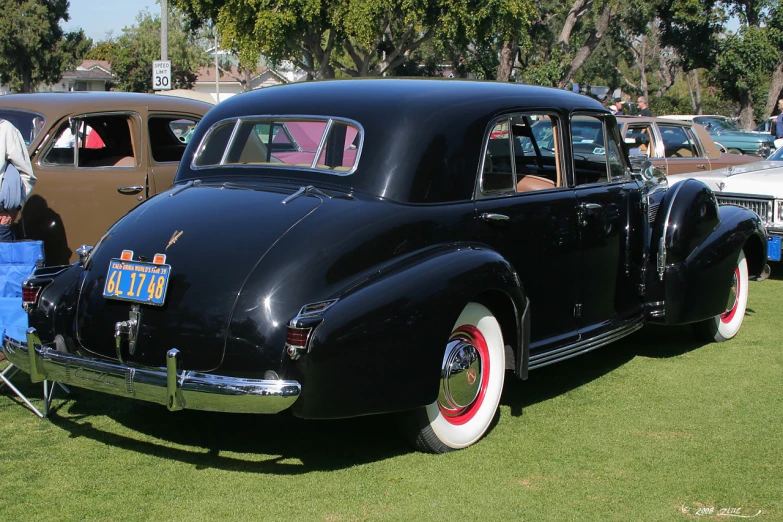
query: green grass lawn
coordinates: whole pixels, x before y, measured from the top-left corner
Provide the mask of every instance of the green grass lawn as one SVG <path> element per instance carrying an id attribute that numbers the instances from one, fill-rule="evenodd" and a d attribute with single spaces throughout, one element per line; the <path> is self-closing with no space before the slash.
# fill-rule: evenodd
<path id="1" fill-rule="evenodd" d="M 727 343 L 702 345 L 693 341 L 690 328 L 647 327 L 620 342 L 572 360 L 532 372 L 528 382 L 508 376 L 498 422 L 481 442 L 466 450 L 439 456 L 412 452 L 397 434 L 393 415 L 333 421 L 302 421 L 285 414 L 270 416 L 217 414 L 189 411 L 170 413 L 160 406 L 74 389 L 71 397 L 58 393 L 50 419 L 40 421 L 5 390 L 0 396 L 0 520 L 532 520 L 733 520 L 719 515 L 719 509 L 735 509 L 758 520 L 783 520 L 783 357 L 781 350 L 783 278 L 751 284 L 747 315 L 739 337 Z M 41 388 L 19 374 L 14 380 L 40 406 Z M 714 508 L 713 514 L 697 514 L 699 508 Z"/>

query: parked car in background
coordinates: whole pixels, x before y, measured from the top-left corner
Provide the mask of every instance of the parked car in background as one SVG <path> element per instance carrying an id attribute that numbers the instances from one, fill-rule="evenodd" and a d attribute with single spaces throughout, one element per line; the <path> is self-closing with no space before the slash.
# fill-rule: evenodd
<path id="1" fill-rule="evenodd" d="M 771 116 L 757 126 L 752 130 L 755 132 L 770 134 L 770 135 L 776 120 L 777 116 Z"/>
<path id="2" fill-rule="evenodd" d="M 708 185 L 714 192 L 717 199 L 720 204 L 741 206 L 752 210 L 759 215 L 767 230 L 770 240 L 768 244 L 768 259 L 775 261 L 781 261 L 781 241 L 783 241 L 783 147 L 763 161 L 717 170 L 707 173 L 695 173 L 670 176 L 669 183 L 673 184 L 686 179 L 694 178 Z"/>
<path id="3" fill-rule="evenodd" d="M 662 118 L 674 119 L 698 123 L 704 127 L 718 146 L 723 147 L 727 153 L 742 154 L 764 158 L 775 150 L 774 137 L 751 131 L 745 131 L 739 128 L 727 117 L 718 115 L 667 115 Z"/>
<path id="4" fill-rule="evenodd" d="M 732 165 L 737 165 L 761 160 L 755 156 L 722 153 L 709 134 L 701 125 L 681 120 L 672 120 L 656 117 L 619 116 L 617 119 L 621 134 L 632 153 L 648 156 L 653 165 L 668 175 L 699 171 L 708 171 Z"/>
<path id="5" fill-rule="evenodd" d="M 719 207 L 710 188 L 695 180 L 684 181 L 676 193 L 668 193 L 665 177 L 649 165 L 633 173 L 614 117 L 597 101 L 563 90 L 500 82 L 376 79 L 303 82 L 245 93 L 218 104 L 196 127 L 171 190 L 138 206 L 116 224 L 72 266 L 39 268 L 24 285 L 30 325 L 26 340 L 3 339 L 3 352 L 35 381 L 46 379 L 182 409 L 269 414 L 288 409 L 297 416 L 316 420 L 400 411 L 403 430 L 418 449 L 438 453 L 466 447 L 478 441 L 494 421 L 507 373 L 525 380 L 530 371 L 591 351 L 642 328 L 645 323 L 692 324 L 709 341 L 733 338 L 743 321 L 749 280 L 766 278 L 765 233 L 757 214 L 735 206 Z M 286 128 L 302 147 L 293 155 Z"/>
<path id="6" fill-rule="evenodd" d="M 179 98 L 132 93 L 104 92 L 75 92 L 71 93 L 43 93 L 7 95 L 0 97 L 0 117 L 13 123 L 22 133 L 28 147 L 37 181 L 33 193 L 23 208 L 16 236 L 43 240 L 46 263 L 53 266 L 77 260 L 76 250 L 81 245 L 95 243 L 114 222 L 141 202 L 171 186 L 179 162 L 186 148 L 187 134 L 213 105 L 206 103 Z"/>

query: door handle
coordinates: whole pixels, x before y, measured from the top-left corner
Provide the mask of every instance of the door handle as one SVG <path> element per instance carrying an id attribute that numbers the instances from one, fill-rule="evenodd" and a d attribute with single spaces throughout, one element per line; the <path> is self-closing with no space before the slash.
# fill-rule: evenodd
<path id="1" fill-rule="evenodd" d="M 578 222 L 579 226 L 587 226 L 588 223 L 586 218 L 588 213 L 594 211 L 602 209 L 602 205 L 595 203 L 580 203 L 578 206 Z"/>
<path id="2" fill-rule="evenodd" d="M 480 216 L 482 220 L 489 221 L 509 221 L 510 219 L 508 216 L 500 214 L 490 213 L 484 213 Z"/>
<path id="3" fill-rule="evenodd" d="M 122 186 L 117 189 L 120 194 L 127 195 L 134 195 L 139 193 L 145 188 L 141 186 Z"/>
<path id="4" fill-rule="evenodd" d="M 703 164 L 698 164 L 697 163 L 696 168 L 702 170 L 706 170 L 707 168 L 707 166 Z"/>

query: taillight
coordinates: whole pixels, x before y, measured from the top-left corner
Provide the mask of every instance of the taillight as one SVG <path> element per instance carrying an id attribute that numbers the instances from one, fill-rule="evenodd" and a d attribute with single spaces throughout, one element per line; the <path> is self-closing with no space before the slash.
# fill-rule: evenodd
<path id="1" fill-rule="evenodd" d="M 302 307 L 296 317 L 290 320 L 287 327 L 285 348 L 287 353 L 292 360 L 296 360 L 303 354 L 308 353 L 309 349 L 308 345 L 313 331 L 322 322 L 324 312 L 336 303 L 337 299 L 308 304 Z"/>
<path id="2" fill-rule="evenodd" d="M 40 295 L 43 287 L 39 286 L 28 286 L 26 285 L 22 287 L 22 306 L 25 311 L 29 313 L 33 309 L 37 306 Z"/>

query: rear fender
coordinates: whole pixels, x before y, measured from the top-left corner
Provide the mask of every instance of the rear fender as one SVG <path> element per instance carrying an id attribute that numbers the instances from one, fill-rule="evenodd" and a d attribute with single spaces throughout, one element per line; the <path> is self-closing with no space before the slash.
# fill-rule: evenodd
<path id="1" fill-rule="evenodd" d="M 724 312 L 736 261 L 740 250 L 747 244 L 748 251 L 759 252 L 765 241 L 764 229 L 757 215 L 747 209 L 726 206 L 719 207 L 712 191 L 700 181 L 689 179 L 673 185 L 664 198 L 652 232 L 651 251 L 655 270 L 651 270 L 648 280 L 649 296 L 660 296 L 663 302 L 647 308 L 660 311 L 653 319 L 662 320 L 666 324 L 681 324 L 704 320 Z M 761 274 L 764 261 L 763 255 L 753 255 L 749 261 L 749 272 L 752 276 Z"/>
<path id="2" fill-rule="evenodd" d="M 410 409 L 433 402 L 437 397 L 443 354 L 455 321 L 466 304 L 471 301 L 480 301 L 492 310 L 502 327 L 505 341 L 521 355 L 524 336 L 522 321 L 525 304 L 518 277 L 508 262 L 497 253 L 479 245 L 455 244 L 430 249 L 378 273 L 343 292 L 336 303 L 328 309 L 312 335 L 307 354 L 297 361 L 304 385 L 302 395 L 294 406 L 294 414 L 307 418 L 332 418 Z"/>

